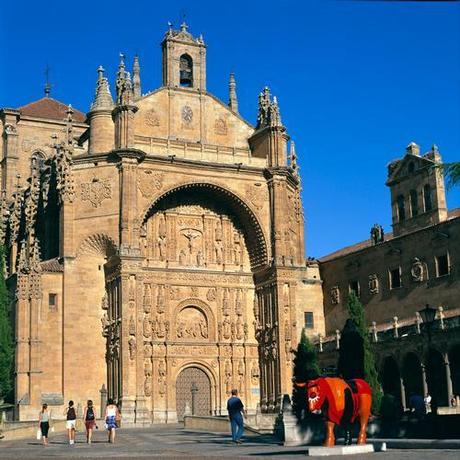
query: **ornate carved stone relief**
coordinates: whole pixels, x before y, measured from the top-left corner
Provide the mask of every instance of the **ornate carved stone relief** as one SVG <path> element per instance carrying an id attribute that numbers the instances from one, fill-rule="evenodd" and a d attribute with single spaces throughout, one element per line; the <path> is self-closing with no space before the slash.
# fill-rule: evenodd
<path id="1" fill-rule="evenodd" d="M 148 126 L 156 127 L 160 126 L 160 120 L 155 110 L 153 108 L 146 111 L 144 116 L 145 122 Z"/>
<path id="2" fill-rule="evenodd" d="M 411 272 L 412 280 L 415 282 L 420 282 L 424 281 L 425 277 L 425 269 L 424 265 L 420 260 L 419 258 L 415 257 L 413 260 L 411 268 Z"/>
<path id="3" fill-rule="evenodd" d="M 245 191 L 245 195 L 248 200 L 256 209 L 260 210 L 263 206 L 266 201 L 268 201 L 268 198 L 264 189 L 262 185 L 258 185 L 254 184 L 251 185 L 247 184 Z"/>
<path id="4" fill-rule="evenodd" d="M 219 135 L 226 135 L 228 131 L 227 126 L 227 124 L 225 120 L 221 118 L 218 118 L 215 123 L 214 132 Z"/>
<path id="5" fill-rule="evenodd" d="M 150 170 L 144 169 L 139 171 L 138 180 L 138 187 L 143 197 L 147 198 L 151 198 L 155 193 L 160 191 L 163 187 L 164 179 L 164 173 L 156 173 Z"/>
<path id="6" fill-rule="evenodd" d="M 104 200 L 112 198 L 112 185 L 110 180 L 106 180 L 102 179 L 94 178 L 91 182 L 81 183 L 81 200 L 90 202 L 92 206 L 96 208 L 100 206 Z"/>
<path id="7" fill-rule="evenodd" d="M 379 293 L 379 280 L 377 274 L 370 274 L 368 278 L 368 281 L 369 293 L 372 295 Z"/>
<path id="8" fill-rule="evenodd" d="M 340 291 L 339 286 L 336 285 L 331 288 L 331 294 L 330 292 L 331 298 L 331 303 L 335 305 L 340 303 Z"/>
<path id="9" fill-rule="evenodd" d="M 193 340 L 203 340 L 209 338 L 208 324 L 206 316 L 198 309 L 191 307 L 187 307 L 182 310 L 178 316 L 176 327 L 176 336 L 178 339 Z"/>

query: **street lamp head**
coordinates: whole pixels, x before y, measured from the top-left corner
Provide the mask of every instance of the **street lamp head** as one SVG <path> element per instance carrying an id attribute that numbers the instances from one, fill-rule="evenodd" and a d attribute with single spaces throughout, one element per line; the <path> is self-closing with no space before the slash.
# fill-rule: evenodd
<path id="1" fill-rule="evenodd" d="M 427 304 L 424 309 L 420 310 L 419 312 L 420 316 L 422 319 L 423 323 L 427 324 L 431 324 L 434 321 L 437 311 L 436 309 L 431 307 Z"/>

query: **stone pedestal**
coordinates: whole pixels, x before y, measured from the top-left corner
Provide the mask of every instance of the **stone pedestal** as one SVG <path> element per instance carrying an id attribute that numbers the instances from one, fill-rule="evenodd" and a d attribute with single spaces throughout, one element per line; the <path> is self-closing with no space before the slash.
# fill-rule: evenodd
<path id="1" fill-rule="evenodd" d="M 329 456 L 348 455 L 352 455 L 375 452 L 374 445 L 370 444 L 363 445 L 340 446 L 328 447 L 309 447 L 307 452 L 307 456 Z M 384 449 L 382 445 L 382 450 L 386 450 L 386 445 Z"/>

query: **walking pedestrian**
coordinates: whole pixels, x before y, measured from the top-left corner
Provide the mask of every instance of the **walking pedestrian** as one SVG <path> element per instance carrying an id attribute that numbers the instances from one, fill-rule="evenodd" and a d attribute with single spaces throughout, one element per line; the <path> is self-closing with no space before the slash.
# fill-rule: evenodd
<path id="1" fill-rule="evenodd" d="M 42 409 L 39 414 L 39 427 L 41 432 L 43 443 L 44 446 L 48 446 L 48 435 L 50 427 L 51 417 L 51 412 L 48 408 L 48 406 L 46 403 L 42 405 Z"/>
<path id="2" fill-rule="evenodd" d="M 76 413 L 74 405 L 74 403 L 71 399 L 68 404 L 68 407 L 65 409 L 64 414 L 66 417 L 66 428 L 68 432 L 69 444 L 70 445 L 74 445 L 75 443 L 76 421 Z"/>
<path id="3" fill-rule="evenodd" d="M 83 419 L 85 425 L 86 431 L 86 439 L 88 444 L 91 444 L 93 431 L 97 427 L 96 422 L 96 418 L 93 404 L 92 400 L 88 400 L 86 406 L 84 410 Z"/>
<path id="4" fill-rule="evenodd" d="M 105 421 L 106 427 L 108 431 L 108 443 L 115 443 L 115 431 L 118 427 L 117 422 L 119 422 L 121 418 L 121 414 L 116 404 L 115 406 L 113 399 L 109 397 L 105 415 Z"/>
<path id="5" fill-rule="evenodd" d="M 238 392 L 237 389 L 231 389 L 231 396 L 227 403 L 227 408 L 231 425 L 232 439 L 234 443 L 238 444 L 242 443 L 241 439 L 243 435 L 244 431 L 244 422 L 242 413 L 246 413 L 244 406 L 241 400 L 238 396 Z"/>

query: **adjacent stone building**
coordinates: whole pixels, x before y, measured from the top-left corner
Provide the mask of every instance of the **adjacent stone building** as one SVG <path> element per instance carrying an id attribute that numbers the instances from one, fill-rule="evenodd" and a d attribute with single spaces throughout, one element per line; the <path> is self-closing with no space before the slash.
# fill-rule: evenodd
<path id="1" fill-rule="evenodd" d="M 230 388 L 238 388 L 250 412 L 276 413 L 282 394 L 291 392 L 292 348 L 296 346 L 306 316 L 315 320 L 314 334 L 325 333 L 318 262 L 305 260 L 304 223 L 295 148 L 282 123 L 278 104 L 266 87 L 260 94 L 256 126 L 239 116 L 235 77 L 230 75 L 228 104 L 220 101 L 206 90 L 206 46 L 202 37 L 192 37 L 184 23 L 179 30 L 167 30 L 162 43 L 163 83 L 159 89 L 143 94 L 141 88 L 141 65 L 135 57 L 131 77 L 122 54 L 118 68 L 114 101 L 104 69 L 99 67 L 94 100 L 86 115 L 49 97 L 16 109 L 2 109 L 2 242 L 8 247 L 8 281 L 15 298 L 16 328 L 16 396 L 20 420 L 35 419 L 43 401 L 55 407 L 56 414 L 69 398 L 82 406 L 88 398 L 98 402 L 101 388 L 121 403 L 125 423 L 173 422 L 182 419 L 188 403 L 200 415 L 224 413 Z"/>
<path id="2" fill-rule="evenodd" d="M 384 391 L 392 393 L 406 406 L 410 395 L 432 393 L 440 405 L 447 406 L 453 395 L 460 395 L 460 268 L 460 209 L 448 212 L 445 198 L 444 179 L 440 168 L 441 158 L 437 146 L 422 156 L 418 145 L 410 143 L 403 158 L 389 163 L 387 184 L 391 193 L 393 232 L 385 234 L 377 223 L 372 229 L 369 240 L 342 249 L 320 259 L 320 271 L 323 282 L 324 308 L 327 338 L 321 339 L 322 365 L 334 368 L 337 358 L 338 337 L 347 317 L 346 305 L 348 293 L 353 289 L 363 303 L 373 342 Z M 438 310 L 431 343 L 428 344 L 419 312 L 428 304 Z"/>

